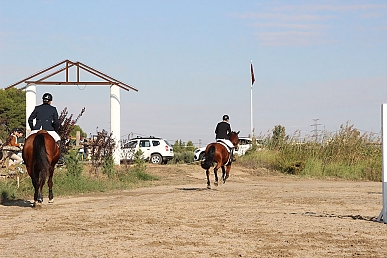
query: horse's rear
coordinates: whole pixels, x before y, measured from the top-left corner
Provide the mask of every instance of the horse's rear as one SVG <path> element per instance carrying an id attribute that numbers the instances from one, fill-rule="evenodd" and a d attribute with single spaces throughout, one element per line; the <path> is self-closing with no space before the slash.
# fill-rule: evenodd
<path id="1" fill-rule="evenodd" d="M 26 139 L 22 154 L 25 165 L 26 165 L 27 171 L 31 178 L 35 190 L 34 195 L 34 203 L 43 203 L 43 199 L 42 190 L 48 175 L 49 199 L 49 203 L 53 203 L 53 194 L 52 190 L 53 184 L 52 179 L 55 166 L 59 159 L 60 155 L 60 150 L 52 136 L 42 129 L 41 131 L 31 135 Z"/>
<path id="2" fill-rule="evenodd" d="M 230 174 L 231 166 L 232 162 L 230 158 L 231 156 L 228 150 L 223 144 L 219 143 L 211 143 L 206 147 L 205 154 L 205 159 L 202 163 L 202 168 L 206 170 L 207 182 L 207 188 L 210 189 L 211 187 L 209 177 L 209 169 L 215 161 L 216 165 L 214 168 L 214 174 L 215 178 L 214 185 L 217 186 L 218 182 L 217 170 L 220 168 L 222 169 L 222 177 L 223 183 L 225 183 Z M 234 146 L 236 149 L 238 145 L 239 137 L 238 136 L 239 132 L 232 132 L 230 136 L 230 140 Z"/>

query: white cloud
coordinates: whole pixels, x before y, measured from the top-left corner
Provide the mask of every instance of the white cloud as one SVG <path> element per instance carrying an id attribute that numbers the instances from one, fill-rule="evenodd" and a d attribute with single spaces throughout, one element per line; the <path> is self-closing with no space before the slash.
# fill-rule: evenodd
<path id="1" fill-rule="evenodd" d="M 308 46 L 320 44 L 327 44 L 335 41 L 329 41 L 323 37 L 323 33 L 314 32 L 310 31 L 282 31 L 280 32 L 266 32 L 256 33 L 258 39 L 262 45 L 267 46 Z"/>
<path id="2" fill-rule="evenodd" d="M 253 26 L 257 28 L 279 28 L 290 29 L 295 30 L 293 29 L 300 30 L 307 30 L 311 31 L 322 30 L 326 29 L 328 27 L 327 25 L 317 24 L 309 24 L 295 23 L 275 22 L 269 22 L 263 23 L 258 22 L 253 24 Z"/>
<path id="3" fill-rule="evenodd" d="M 257 38 L 261 45 L 266 46 L 306 46 L 337 43 L 337 39 L 346 40 L 365 38 L 370 38 L 369 33 L 376 28 L 382 30 L 386 27 L 380 23 L 380 19 L 385 16 L 387 8 L 387 4 L 369 4 L 357 5 L 300 5 L 276 6 L 272 7 L 260 6 L 260 12 L 247 12 L 242 14 L 236 15 L 239 18 L 253 21 L 252 26 L 255 30 L 254 34 L 258 36 Z M 374 26 L 377 19 L 379 26 Z M 342 38 L 343 33 L 349 34 Z M 357 30 L 361 27 L 361 31 Z M 345 21 L 344 23 L 339 21 Z"/>
<path id="4" fill-rule="evenodd" d="M 370 10 L 374 10 L 387 9 L 387 4 L 370 4 L 358 5 L 354 4 L 356 5 L 301 5 L 295 6 L 297 5 L 275 7 L 274 10 L 279 11 L 285 10 L 289 11 L 300 10 L 306 11 L 304 10 L 313 11 L 331 11 L 336 12 L 351 11 Z"/>

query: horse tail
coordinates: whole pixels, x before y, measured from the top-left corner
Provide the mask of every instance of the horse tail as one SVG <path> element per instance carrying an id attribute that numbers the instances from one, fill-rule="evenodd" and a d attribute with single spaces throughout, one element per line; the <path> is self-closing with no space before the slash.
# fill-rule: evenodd
<path id="1" fill-rule="evenodd" d="M 47 176 L 50 164 L 48 159 L 45 144 L 44 135 L 42 134 L 37 134 L 33 142 L 33 153 L 35 168 L 35 172 L 39 172 L 39 184 L 42 185 L 44 184 Z"/>
<path id="2" fill-rule="evenodd" d="M 215 155 L 215 147 L 216 146 L 212 145 L 208 148 L 208 150 L 206 154 L 204 162 L 201 165 L 203 169 L 209 169 L 213 163 Z"/>

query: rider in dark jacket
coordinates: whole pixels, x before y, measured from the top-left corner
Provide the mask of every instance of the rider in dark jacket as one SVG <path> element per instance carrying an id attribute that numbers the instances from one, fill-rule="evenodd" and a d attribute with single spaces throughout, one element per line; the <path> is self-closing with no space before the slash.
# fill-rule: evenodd
<path id="1" fill-rule="evenodd" d="M 229 123 L 228 124 L 229 118 L 228 114 L 223 116 L 223 121 L 219 122 L 217 125 L 215 130 L 216 138 L 217 141 L 220 140 L 229 146 L 231 151 L 230 152 L 230 158 L 233 162 L 234 160 L 233 154 L 234 148 L 234 146 L 229 139 L 229 137 L 232 131 L 231 132 L 231 127 Z"/>
<path id="2" fill-rule="evenodd" d="M 51 106 L 52 96 L 50 93 L 45 93 L 42 98 L 43 100 L 43 104 L 36 106 L 34 110 L 31 114 L 28 119 L 28 123 L 31 129 L 31 134 L 36 132 L 42 129 L 47 131 L 56 141 L 60 141 L 60 137 L 57 133 L 59 127 L 59 123 L 58 114 L 56 107 Z M 36 119 L 36 123 L 33 126 L 33 120 Z"/>
<path id="3" fill-rule="evenodd" d="M 231 127 L 229 123 L 228 124 L 229 117 L 228 115 L 224 115 L 223 117 L 223 121 L 219 122 L 216 127 L 215 131 L 216 137 L 216 139 L 229 139 L 229 136 L 231 132 Z"/>

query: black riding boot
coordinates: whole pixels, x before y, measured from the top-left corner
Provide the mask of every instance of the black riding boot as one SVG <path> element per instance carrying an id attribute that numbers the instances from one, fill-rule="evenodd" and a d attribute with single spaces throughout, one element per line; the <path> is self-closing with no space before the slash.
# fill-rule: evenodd
<path id="1" fill-rule="evenodd" d="M 234 156 L 234 149 L 232 149 L 230 153 L 230 160 L 233 162 L 236 160 Z"/>
<path id="2" fill-rule="evenodd" d="M 60 165 L 64 164 L 64 159 L 62 155 L 61 146 L 61 142 L 60 140 L 55 143 L 59 146 L 58 147 L 60 152 L 60 157 L 58 161 L 58 165 Z"/>

